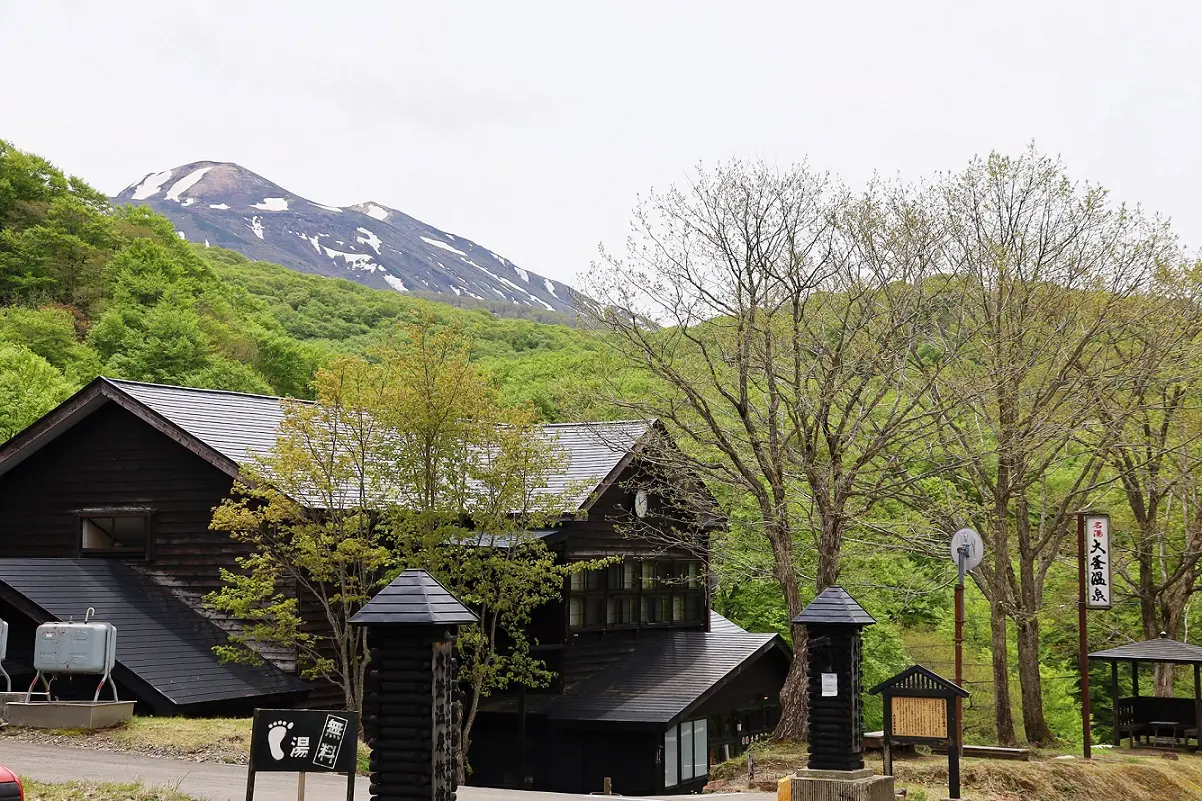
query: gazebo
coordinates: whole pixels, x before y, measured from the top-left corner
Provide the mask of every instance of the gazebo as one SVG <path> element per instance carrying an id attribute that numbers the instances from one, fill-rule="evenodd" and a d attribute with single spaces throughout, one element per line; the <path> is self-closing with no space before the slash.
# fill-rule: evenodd
<path id="1" fill-rule="evenodd" d="M 1192 738 L 1196 749 L 1199 744 L 1198 724 L 1202 717 L 1202 647 L 1170 639 L 1163 632 L 1159 638 L 1125 645 L 1089 654 L 1089 659 L 1109 661 L 1111 668 L 1111 693 L 1114 709 L 1113 745 L 1118 746 L 1123 737 L 1128 737 L 1132 746 L 1139 744 L 1154 745 L 1170 739 L 1173 745 L 1187 746 Z M 1141 663 L 1164 663 L 1176 665 L 1193 665 L 1194 698 L 1141 696 L 1139 689 L 1139 669 Z M 1119 662 L 1129 663 L 1133 695 L 1119 698 Z"/>

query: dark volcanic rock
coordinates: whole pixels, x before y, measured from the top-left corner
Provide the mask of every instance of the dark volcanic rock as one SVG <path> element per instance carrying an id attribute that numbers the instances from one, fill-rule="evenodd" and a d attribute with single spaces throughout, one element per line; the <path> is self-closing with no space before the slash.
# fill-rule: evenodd
<path id="1" fill-rule="evenodd" d="M 235 164 L 204 161 L 149 175 L 122 191 L 113 202 L 144 204 L 172 220 L 180 233 L 190 241 L 233 249 L 252 259 L 278 263 L 299 271 L 349 279 L 373 287 L 509 303 L 562 312 L 576 312 L 579 300 L 568 286 L 523 269 L 476 243 L 441 231 L 399 211 L 371 202 L 344 208 L 327 207 L 296 195 Z"/>

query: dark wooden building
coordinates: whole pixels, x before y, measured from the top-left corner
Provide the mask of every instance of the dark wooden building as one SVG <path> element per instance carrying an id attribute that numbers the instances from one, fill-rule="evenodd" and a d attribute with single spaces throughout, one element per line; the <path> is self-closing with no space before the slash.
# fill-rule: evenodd
<path id="1" fill-rule="evenodd" d="M 491 697 L 477 722 L 471 754 L 471 783 L 565 791 L 599 792 L 606 776 L 617 793 L 689 792 L 704 785 L 710 764 L 738 753 L 776 723 L 778 694 L 790 660 L 784 641 L 773 635 L 749 634 L 710 612 L 707 524 L 688 510 L 673 509 L 670 494 L 639 454 L 649 440 L 664 433 L 654 421 L 547 425 L 544 432 L 565 451 L 565 466 L 548 487 L 571 498 L 559 523 L 537 533 L 562 561 L 616 557 L 606 569 L 576 574 L 565 584 L 562 600 L 546 605 L 531 623 L 539 654 L 560 678 L 545 691 Z M 283 651 L 264 651 L 265 666 L 247 669 L 218 662 L 211 650 L 238 622 L 216 618 L 202 607 L 201 597 L 219 586 L 219 569 L 233 567 L 242 547 L 209 527 L 212 511 L 227 495 L 243 463 L 272 447 L 283 413 L 279 398 L 99 378 L 0 449 L 0 617 L 13 623 L 9 668 L 18 678 L 29 677 L 33 626 L 44 620 L 82 618 L 88 606 L 118 626 L 117 680 L 123 692 L 153 712 L 190 714 L 239 713 L 252 707 L 311 703 L 310 687 L 295 678 L 295 657 Z"/>

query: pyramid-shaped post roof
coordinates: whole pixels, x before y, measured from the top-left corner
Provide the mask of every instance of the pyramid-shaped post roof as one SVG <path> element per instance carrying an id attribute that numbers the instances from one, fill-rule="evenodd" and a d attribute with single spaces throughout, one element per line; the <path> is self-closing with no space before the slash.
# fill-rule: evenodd
<path id="1" fill-rule="evenodd" d="M 792 622 L 802 624 L 824 624 L 865 626 L 875 624 L 876 620 L 864 610 L 852 596 L 839 586 L 832 586 L 823 590 Z"/>
<path id="2" fill-rule="evenodd" d="M 361 625 L 400 625 L 417 626 L 462 625 L 478 622 L 478 617 L 426 571 L 419 569 L 407 569 L 384 588 L 351 618 L 351 623 Z"/>

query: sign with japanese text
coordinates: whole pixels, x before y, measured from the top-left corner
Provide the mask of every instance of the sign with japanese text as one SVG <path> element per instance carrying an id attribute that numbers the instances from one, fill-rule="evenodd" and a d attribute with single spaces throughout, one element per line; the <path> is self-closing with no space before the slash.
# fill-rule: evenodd
<path id="1" fill-rule="evenodd" d="M 251 769 L 255 771 L 294 772 L 340 772 L 353 773 L 356 766 L 359 722 L 358 713 L 339 710 L 276 710 L 256 709 L 253 717 L 251 747 Z"/>
<path id="2" fill-rule="evenodd" d="M 1086 515 L 1085 520 L 1085 549 L 1084 553 L 1086 582 L 1085 591 L 1086 607 L 1096 609 L 1109 609 L 1112 603 L 1111 560 L 1111 548 L 1109 540 L 1109 517 L 1105 515 Z"/>
<path id="3" fill-rule="evenodd" d="M 892 735 L 899 737 L 944 740 L 949 737 L 947 717 L 947 699 L 939 697 L 918 697 L 892 696 L 888 700 L 891 706 Z"/>

